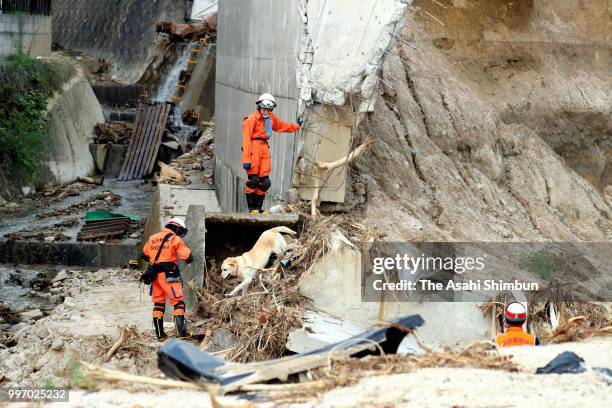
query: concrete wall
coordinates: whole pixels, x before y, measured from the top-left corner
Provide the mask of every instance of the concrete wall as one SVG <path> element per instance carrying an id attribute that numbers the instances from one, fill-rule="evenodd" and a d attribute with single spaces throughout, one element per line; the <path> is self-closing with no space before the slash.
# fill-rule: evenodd
<path id="1" fill-rule="evenodd" d="M 350 127 L 334 113 L 332 121 L 327 115 L 322 120 L 318 112 L 309 112 L 315 101 L 345 108 L 349 103 L 348 94 L 355 94 L 355 111 L 371 111 L 375 105 L 369 99 L 375 95 L 379 68 L 395 33 L 401 28 L 404 15 L 410 0 L 300 0 L 244 2 L 237 0 L 227 0 L 219 3 L 219 18 L 216 97 L 215 180 L 220 203 L 225 211 L 242 211 L 245 207 L 242 190 L 246 174 L 241 168 L 241 119 L 254 110 L 254 102 L 259 94 L 270 91 L 278 100 L 277 114 L 287 120 L 292 120 L 305 109 L 311 126 L 321 124 L 325 134 L 309 135 L 304 139 L 299 135 L 274 135 L 271 144 L 273 169 L 271 174 L 272 186 L 269 195 L 284 198 L 289 188 L 297 156 L 320 160 L 332 160 L 345 156 L 348 152 L 347 138 L 351 137 Z M 346 168 L 343 168 L 322 191 L 322 200 L 344 202 Z M 312 181 L 307 177 L 301 182 L 307 186 L 299 191 L 301 198 L 310 198 Z M 326 146 L 316 147 L 321 138 L 329 141 Z M 330 131 L 337 128 L 342 121 L 342 131 Z"/>
<path id="2" fill-rule="evenodd" d="M 296 65 L 302 25 L 297 0 L 246 2 L 242 0 L 226 0 L 219 3 L 219 20 L 217 53 L 215 119 L 215 149 L 216 153 L 215 170 L 215 185 L 222 209 L 226 211 L 242 211 L 247 209 L 242 192 L 246 175 L 241 166 L 241 128 L 243 118 L 255 110 L 255 102 L 260 93 L 271 92 L 276 98 L 278 106 L 275 112 L 282 119 L 295 121 L 297 109 Z M 290 185 L 294 162 L 295 134 L 274 134 L 270 143 L 272 156 L 271 194 L 282 195 Z"/>
<path id="3" fill-rule="evenodd" d="M 212 44 L 205 47 L 203 52 L 198 59 L 198 62 L 194 68 L 187 88 L 181 99 L 180 106 L 182 113 L 189 109 L 195 110 L 200 115 L 201 121 L 211 121 L 214 115 L 215 101 L 216 45 Z"/>
<path id="4" fill-rule="evenodd" d="M 418 338 L 427 345 L 437 347 L 448 345 L 465 345 L 475 340 L 490 340 L 490 319 L 485 317 L 479 307 L 480 303 L 472 302 L 392 302 L 388 300 L 379 302 L 363 302 L 361 296 L 362 291 L 361 270 L 362 254 L 355 248 L 348 245 L 337 235 L 332 238 L 332 249 L 319 260 L 308 275 L 303 276 L 300 286 L 300 292 L 312 300 L 312 304 L 315 309 L 364 326 L 368 326 L 404 315 L 420 314 L 427 323 L 417 331 Z"/>
<path id="5" fill-rule="evenodd" d="M 46 184 L 52 182 L 73 182 L 78 176 L 92 174 L 95 169 L 94 161 L 89 146 L 93 139 L 93 134 L 95 125 L 104 121 L 104 115 L 88 81 L 80 69 L 76 66 L 77 74 L 63 86 L 62 92 L 57 94 L 48 101 L 49 122 L 50 131 L 41 168 L 35 178 L 29 182 L 22 175 L 16 174 L 11 176 L 4 174 L 0 168 L 0 195 L 6 200 L 11 200 L 29 190 L 42 187 Z"/>
<path id="6" fill-rule="evenodd" d="M 401 28 L 406 9 L 411 0 L 367 0 L 358 2 L 351 0 L 302 0 L 302 9 L 304 13 L 305 31 L 301 59 L 303 66 L 301 72 L 301 98 L 307 101 L 311 100 L 341 106 L 347 103 L 348 94 L 359 95 L 363 100 L 361 111 L 373 111 L 373 105 L 370 101 L 377 83 L 378 71 L 394 33 Z"/>
<path id="7" fill-rule="evenodd" d="M 132 83 L 139 80 L 149 65 L 162 54 L 164 45 L 154 43 L 156 36 L 156 23 L 162 21 L 181 22 L 185 14 L 185 0 L 123 0 L 119 1 L 81 0 L 53 0 L 53 41 L 65 48 L 79 51 L 96 57 L 110 59 L 113 63 L 112 72 L 117 78 Z"/>
<path id="8" fill-rule="evenodd" d="M 49 144 L 48 155 L 45 164 L 58 182 L 71 182 L 81 175 L 87 175 L 93 173 L 95 168 L 93 158 L 90 152 L 89 145 L 93 138 L 93 131 L 96 124 L 104 121 L 104 116 L 101 108 L 86 77 L 81 71 L 64 86 L 62 93 L 49 101 L 48 107 L 50 118 L 51 135 L 52 139 Z"/>
<path id="9" fill-rule="evenodd" d="M 0 14 L 0 57 L 16 53 L 19 49 L 33 56 L 45 56 L 50 54 L 51 50 L 51 16 L 29 15 L 12 15 Z"/>

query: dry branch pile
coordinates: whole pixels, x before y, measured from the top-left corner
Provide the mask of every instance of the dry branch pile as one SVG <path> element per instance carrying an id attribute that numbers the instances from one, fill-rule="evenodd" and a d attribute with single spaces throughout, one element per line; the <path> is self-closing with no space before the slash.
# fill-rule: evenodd
<path id="1" fill-rule="evenodd" d="M 301 306 L 303 299 L 298 292 L 297 285 L 298 275 L 284 271 L 277 267 L 274 271 L 261 273 L 259 279 L 253 283 L 249 293 L 245 296 L 227 298 L 225 295 L 231 291 L 234 286 L 221 279 L 220 274 L 214 263 L 208 271 L 205 287 L 199 291 L 197 314 L 202 317 L 211 319 L 208 327 L 212 329 L 223 328 L 227 329 L 239 338 L 239 346 L 229 352 L 227 359 L 240 362 L 256 361 L 277 358 L 283 355 L 288 335 L 291 330 L 302 327 L 301 317 L 302 313 Z"/>
<path id="2" fill-rule="evenodd" d="M 94 131 L 95 131 L 94 142 L 100 144 L 105 144 L 109 143 L 114 144 L 128 144 L 131 139 L 134 125 L 128 122 L 112 121 L 114 122 L 100 123 L 96 125 Z"/>
<path id="3" fill-rule="evenodd" d="M 291 244 L 285 259 L 291 259 L 291 265 L 285 269 L 276 260 L 270 270 L 261 272 L 251 286 L 247 295 L 229 298 L 225 296 L 236 286 L 236 282 L 222 280 L 219 271 L 214 263 L 209 267 L 204 288 L 197 292 L 198 302 L 197 314 L 203 318 L 210 319 L 209 328 L 213 330 L 219 328 L 227 329 L 239 338 L 239 346 L 229 352 L 227 358 L 235 361 L 246 362 L 277 358 L 283 355 L 288 335 L 292 330 L 303 327 L 302 319 L 303 307 L 307 300 L 299 294 L 298 285 L 301 277 L 310 272 L 321 256 L 330 251 L 332 231 L 339 231 L 349 240 L 355 242 L 372 242 L 380 235 L 360 224 L 351 221 L 345 216 L 333 216 L 316 219 L 308 218 L 300 235 L 299 240 Z"/>
<path id="4" fill-rule="evenodd" d="M 528 324 L 532 332 L 541 340 L 543 344 L 569 342 L 596 336 L 612 336 L 612 314 L 611 303 L 603 303 L 580 301 L 573 300 L 569 294 L 558 285 L 550 285 L 529 298 Z M 502 321 L 505 305 L 515 300 L 509 292 L 499 293 L 496 299 L 484 304 L 482 308 L 485 315 L 493 313 L 498 322 Z M 551 319 L 551 308 L 555 310 L 555 315 L 558 321 L 558 327 L 554 328 Z"/>
<path id="5" fill-rule="evenodd" d="M 176 164 L 172 163 L 173 164 L 168 165 L 162 162 L 158 162 L 160 169 L 160 173 L 156 180 L 160 183 L 173 184 L 175 185 L 188 184 L 188 180 L 184 174 L 176 169 Z"/>
<path id="6" fill-rule="evenodd" d="M 109 336 L 103 335 L 97 340 L 98 359 L 104 363 L 114 357 L 121 360 L 126 359 L 134 360 L 142 367 L 155 367 L 157 359 L 156 354 L 160 344 L 152 337 L 151 332 L 140 333 L 136 326 L 121 326 L 119 329 L 119 338 L 113 338 Z"/>
<path id="7" fill-rule="evenodd" d="M 462 350 L 454 350 L 448 349 L 437 352 L 429 352 L 423 356 L 403 355 L 369 356 L 361 359 L 353 358 L 345 360 L 335 361 L 329 365 L 310 371 L 308 376 L 313 386 L 288 389 L 284 392 L 278 389 L 272 397 L 276 403 L 293 403 L 313 401 L 323 393 L 333 388 L 350 386 L 367 377 L 407 373 L 422 368 L 432 368 L 441 367 L 462 368 L 466 367 L 501 370 L 512 372 L 519 372 L 519 366 L 513 362 L 511 356 L 499 354 L 492 342 L 477 342 Z"/>

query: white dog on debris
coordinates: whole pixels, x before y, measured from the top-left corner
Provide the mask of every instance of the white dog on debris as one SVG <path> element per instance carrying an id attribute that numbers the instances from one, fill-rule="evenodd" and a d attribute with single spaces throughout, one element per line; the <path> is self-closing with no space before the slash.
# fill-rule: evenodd
<path id="1" fill-rule="evenodd" d="M 249 286 L 255 278 L 260 270 L 266 266 L 272 253 L 279 256 L 287 249 L 288 245 L 282 233 L 293 235 L 297 233 L 285 226 L 280 226 L 269 229 L 263 232 L 251 250 L 236 257 L 230 257 L 224 260 L 221 267 L 221 275 L 223 279 L 233 276 L 237 276 L 241 279 L 241 283 L 226 296 L 233 296 L 242 290 L 242 295 L 246 294 Z"/>

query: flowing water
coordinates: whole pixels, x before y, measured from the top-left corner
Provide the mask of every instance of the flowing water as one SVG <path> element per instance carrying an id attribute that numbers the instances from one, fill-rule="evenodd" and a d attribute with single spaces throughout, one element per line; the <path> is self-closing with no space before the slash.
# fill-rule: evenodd
<path id="1" fill-rule="evenodd" d="M 197 43 L 189 43 L 183 50 L 180 56 L 173 67 L 168 73 L 162 82 L 153 100 L 157 102 L 172 102 L 171 97 L 176 95 L 177 87 L 178 86 L 181 72 L 188 70 L 188 62 L 192 55 L 192 51 Z M 171 129 L 176 137 L 182 140 L 186 139 L 192 134 L 197 131 L 197 127 L 184 124 L 182 120 L 182 113 L 178 104 L 175 105 L 169 119 Z"/>

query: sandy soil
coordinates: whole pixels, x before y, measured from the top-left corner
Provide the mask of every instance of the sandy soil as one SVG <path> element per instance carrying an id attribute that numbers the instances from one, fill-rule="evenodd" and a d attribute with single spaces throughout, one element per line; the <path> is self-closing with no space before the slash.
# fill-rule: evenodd
<path id="1" fill-rule="evenodd" d="M 548 407 L 577 407 L 610 406 L 612 402 L 610 390 L 610 380 L 597 373 L 554 375 L 513 374 L 502 371 L 471 369 L 434 368 L 421 370 L 407 374 L 369 378 L 352 387 L 334 390 L 325 395 L 319 407 L 365 407 L 384 406 L 409 407 L 509 407 L 527 406 Z"/>

